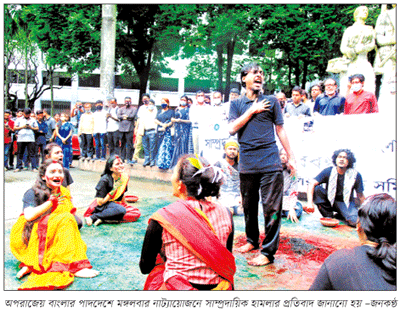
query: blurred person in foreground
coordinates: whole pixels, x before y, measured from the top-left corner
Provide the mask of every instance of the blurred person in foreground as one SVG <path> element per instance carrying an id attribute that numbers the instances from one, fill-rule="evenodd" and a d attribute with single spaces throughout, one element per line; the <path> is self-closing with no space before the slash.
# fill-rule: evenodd
<path id="1" fill-rule="evenodd" d="M 140 269 L 143 274 L 149 274 L 143 290 L 233 290 L 234 276 L 236 269 L 234 256 L 231 252 L 233 243 L 233 225 L 232 216 L 229 210 L 215 202 L 207 201 L 211 197 L 218 197 L 223 175 L 218 168 L 211 166 L 204 158 L 193 155 L 185 155 L 180 158 L 171 178 L 173 193 L 179 200 L 159 210 L 150 217 L 149 224 L 145 235 L 140 262 Z"/>
<path id="2" fill-rule="evenodd" d="M 331 254 L 324 262 L 317 276 L 310 289 L 314 291 L 321 290 L 364 291 L 384 291 L 396 290 L 397 255 L 396 224 L 397 213 L 396 202 L 390 195 L 383 193 L 368 197 L 364 203 L 358 211 L 357 231 L 361 245 L 352 249 L 342 249 Z"/>

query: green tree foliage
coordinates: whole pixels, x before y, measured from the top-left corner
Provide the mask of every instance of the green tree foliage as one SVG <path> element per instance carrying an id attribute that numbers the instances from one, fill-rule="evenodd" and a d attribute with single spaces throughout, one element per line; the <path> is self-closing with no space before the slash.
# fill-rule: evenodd
<path id="1" fill-rule="evenodd" d="M 214 79 L 214 88 L 224 93 L 226 98 L 228 97 L 231 83 L 236 75 L 232 70 L 234 62 L 234 55 L 242 55 L 247 48 L 247 42 L 249 38 L 250 23 L 249 14 L 251 6 L 247 5 L 229 4 L 206 4 L 198 6 L 201 13 L 201 17 L 187 34 L 184 52 L 186 57 L 192 57 L 192 61 L 189 67 L 189 77 L 196 79 L 205 78 L 210 79 Z"/>
<path id="2" fill-rule="evenodd" d="M 32 91 L 28 94 L 28 79 L 24 80 L 26 84 L 25 93 L 27 106 L 33 107 L 36 100 L 47 90 L 52 89 L 52 75 L 57 68 L 65 68 L 70 75 L 77 73 L 81 74 L 90 73 L 100 65 L 100 35 L 101 5 L 74 4 L 70 5 L 64 4 L 33 4 L 31 5 L 6 5 L 7 9 L 11 12 L 8 16 L 12 19 L 5 20 L 5 27 L 11 35 L 13 29 L 17 29 L 10 41 L 18 43 L 19 51 L 25 58 L 25 66 L 26 78 L 28 71 L 35 78 L 33 82 Z M 37 76 L 37 70 L 41 58 L 50 76 L 50 86 L 46 86 L 46 82 L 41 83 Z"/>
<path id="3" fill-rule="evenodd" d="M 11 75 L 19 81 L 24 83 L 24 87 L 25 107 L 33 107 L 32 95 L 39 94 L 41 95 L 43 91 L 43 86 L 38 86 L 37 76 L 35 74 L 38 66 L 37 47 L 35 43 L 32 39 L 32 31 L 31 26 L 26 17 L 25 5 L 21 5 L 10 4 L 5 6 L 5 43 L 6 47 L 4 51 L 5 65 L 5 96 L 6 100 L 5 105 L 12 109 L 15 108 L 18 99 L 17 95 L 11 95 L 9 90 L 11 85 Z M 28 85 L 33 83 L 33 87 L 30 94 L 28 92 Z M 17 69 L 20 65 L 24 70 Z M 9 69 L 11 64 L 14 69 Z M 9 98 L 13 100 L 11 104 Z"/>
<path id="4" fill-rule="evenodd" d="M 170 71 L 165 60 L 167 56 L 177 55 L 184 36 L 181 33 L 183 28 L 190 27 L 196 18 L 197 14 L 197 10 L 195 5 L 185 5 L 131 4 L 122 4 L 117 6 L 118 13 L 117 18 L 116 60 L 121 64 L 125 72 L 136 73 L 139 79 L 140 92 L 140 96 L 145 93 L 150 74 L 159 75 L 163 72 Z M 160 71 L 153 71 L 157 69 Z"/>
<path id="5" fill-rule="evenodd" d="M 11 93 L 11 76 L 14 71 L 10 69 L 10 65 L 16 63 L 15 53 L 17 46 L 16 35 L 18 31 L 18 26 L 16 22 L 13 17 L 14 11 L 14 6 L 10 5 L 4 5 L 4 108 L 12 109 L 16 104 L 17 98 L 16 94 Z"/>
<path id="6" fill-rule="evenodd" d="M 284 67 L 286 74 L 286 86 L 275 86 L 281 89 L 290 88 L 296 85 L 304 87 L 306 82 L 318 78 L 322 78 L 327 75 L 326 71 L 328 60 L 341 56 L 340 43 L 345 29 L 354 23 L 353 14 L 358 4 L 275 4 L 254 6 L 251 15 L 259 17 L 259 22 L 252 35 L 251 44 L 253 48 L 253 55 L 262 56 L 266 50 L 277 50 L 274 70 L 279 73 Z M 370 10 L 367 24 L 374 25 L 380 11 L 377 5 L 367 5 Z"/>
<path id="7" fill-rule="evenodd" d="M 26 7 L 27 13 L 27 18 L 31 24 L 33 35 L 39 47 L 44 54 L 46 63 L 51 67 L 67 68 L 68 73 L 89 73 L 100 66 L 101 10 L 101 5 L 83 4 L 34 4 Z"/>
<path id="8" fill-rule="evenodd" d="M 162 73 L 172 73 L 166 58 L 190 57 L 192 61 L 188 69 L 188 78 L 212 80 L 214 89 L 219 89 L 227 96 L 230 85 L 243 63 L 254 60 L 262 64 L 266 74 L 267 89 L 271 91 L 279 89 L 288 90 L 295 85 L 305 86 L 306 81 L 325 78 L 328 60 L 341 56 L 340 43 L 345 28 L 353 24 L 353 13 L 359 4 L 117 4 L 116 62 L 125 77 L 133 76 L 138 83 L 141 96 L 146 90 L 149 78 L 159 79 Z M 33 65 L 25 67 L 25 81 L 27 86 L 29 74 L 34 71 L 38 58 L 42 57 L 50 74 L 57 68 L 66 68 L 69 74 L 77 73 L 84 76 L 100 66 L 101 14 L 101 4 L 29 4 L 19 5 L 7 4 L 4 10 L 4 36 L 5 94 L 6 104 L 14 97 L 9 93 L 10 78 L 9 62 L 23 62 Z M 370 9 L 367 25 L 374 25 L 380 10 L 379 5 L 367 4 Z M 35 92 L 26 97 L 31 106 L 44 90 L 37 84 Z M 24 56 L 25 60 L 15 59 L 15 51 Z M 37 46 L 42 53 L 37 54 Z M 373 52 L 368 56 L 373 59 Z"/>

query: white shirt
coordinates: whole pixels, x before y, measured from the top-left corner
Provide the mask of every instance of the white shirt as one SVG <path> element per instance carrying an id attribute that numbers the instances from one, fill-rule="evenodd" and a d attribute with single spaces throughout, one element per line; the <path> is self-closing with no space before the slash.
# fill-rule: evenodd
<path id="1" fill-rule="evenodd" d="M 208 105 L 204 104 L 202 105 L 194 105 L 190 107 L 189 112 L 189 118 L 192 123 L 193 128 L 196 129 L 200 128 L 200 125 L 202 125 L 209 121 L 210 117 L 211 110 L 209 109 L 212 108 Z"/>
<path id="2" fill-rule="evenodd" d="M 146 109 L 142 110 L 140 117 L 140 122 L 143 126 L 145 131 L 146 130 L 149 130 L 154 129 L 154 131 L 157 127 L 157 123 L 156 125 L 155 121 L 157 114 L 157 110 L 154 106 L 154 108 L 151 112 L 146 106 Z"/>
<path id="3" fill-rule="evenodd" d="M 107 121 L 106 117 L 107 111 L 106 112 L 103 108 L 101 111 L 96 111 L 92 114 L 94 114 L 94 129 L 93 133 L 95 134 L 98 133 L 106 133 L 107 131 Z"/>
<path id="4" fill-rule="evenodd" d="M 23 128 L 17 131 L 17 142 L 35 142 L 35 134 L 33 130 L 29 128 Z M 38 127 L 37 121 L 35 119 L 31 118 L 27 119 L 23 117 L 19 118 L 15 121 L 15 126 L 18 127 L 24 126 L 28 124 L 32 127 Z"/>
<path id="5" fill-rule="evenodd" d="M 109 113 L 110 113 L 112 117 L 108 118 L 107 123 L 107 132 L 113 132 L 118 131 L 119 127 L 119 122 L 113 119 L 114 118 L 118 119 L 117 114 L 118 107 L 112 108 L 111 106 L 108 112 Z"/>

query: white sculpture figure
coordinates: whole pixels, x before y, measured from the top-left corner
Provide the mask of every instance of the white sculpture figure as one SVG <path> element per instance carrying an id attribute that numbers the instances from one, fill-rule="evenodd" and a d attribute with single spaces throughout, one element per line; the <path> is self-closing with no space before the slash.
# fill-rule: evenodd
<path id="1" fill-rule="evenodd" d="M 371 92 L 375 93 L 375 74 L 372 66 L 367 58 L 368 53 L 375 48 L 375 31 L 372 26 L 365 25 L 365 22 L 368 16 L 368 8 L 365 6 L 360 6 L 355 10 L 354 15 L 355 23 L 346 29 L 343 35 L 340 49 L 344 56 L 348 61 L 347 71 L 341 75 L 340 84 L 342 94 L 346 89 L 348 82 L 348 77 L 354 74 L 363 74 L 365 77 L 365 82 L 364 89 Z"/>
<path id="2" fill-rule="evenodd" d="M 380 95 L 391 93 L 390 86 L 394 85 L 391 81 L 395 81 L 396 71 L 396 15 L 395 4 L 392 9 L 388 10 L 386 4 L 382 5 L 381 13 L 378 18 L 376 24 L 376 39 L 378 46 L 378 48 L 374 64 L 374 69 L 376 74 L 382 74 L 382 81 Z"/>

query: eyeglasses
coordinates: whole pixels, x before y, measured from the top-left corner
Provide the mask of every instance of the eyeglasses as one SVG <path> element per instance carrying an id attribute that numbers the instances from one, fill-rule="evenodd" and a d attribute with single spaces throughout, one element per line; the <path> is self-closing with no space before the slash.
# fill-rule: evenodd
<path id="1" fill-rule="evenodd" d="M 326 84 L 323 86 L 328 87 L 332 87 L 337 85 L 334 84 Z"/>

